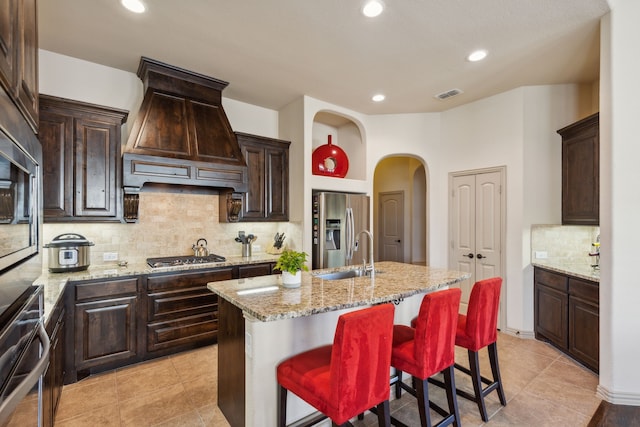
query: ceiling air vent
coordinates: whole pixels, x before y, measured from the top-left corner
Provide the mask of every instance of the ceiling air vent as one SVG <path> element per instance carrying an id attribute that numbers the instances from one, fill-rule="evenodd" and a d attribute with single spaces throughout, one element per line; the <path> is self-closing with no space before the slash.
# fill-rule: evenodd
<path id="1" fill-rule="evenodd" d="M 458 95 L 462 93 L 463 93 L 463 91 L 459 89 L 455 88 L 441 93 L 436 95 L 435 94 L 435 98 L 442 100 L 444 100 Z"/>

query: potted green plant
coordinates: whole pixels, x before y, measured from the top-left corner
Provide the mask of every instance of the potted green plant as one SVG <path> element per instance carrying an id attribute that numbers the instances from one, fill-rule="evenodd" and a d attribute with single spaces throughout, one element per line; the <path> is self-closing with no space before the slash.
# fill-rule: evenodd
<path id="1" fill-rule="evenodd" d="M 299 252 L 288 249 L 283 251 L 273 269 L 282 271 L 282 282 L 284 287 L 295 287 L 300 286 L 301 280 L 301 270 L 309 271 L 305 263 L 307 259 L 307 254 L 304 252 Z"/>

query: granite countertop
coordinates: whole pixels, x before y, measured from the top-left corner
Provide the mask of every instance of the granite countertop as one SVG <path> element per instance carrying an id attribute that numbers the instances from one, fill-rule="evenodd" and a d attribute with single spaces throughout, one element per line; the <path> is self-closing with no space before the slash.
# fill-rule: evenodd
<path id="1" fill-rule="evenodd" d="M 270 321 L 307 316 L 325 312 L 398 300 L 420 293 L 436 290 L 462 281 L 470 277 L 469 273 L 393 262 L 375 262 L 376 271 L 380 270 L 374 278 L 360 277 L 337 280 L 328 280 L 315 277 L 317 274 L 351 269 L 353 266 L 307 272 L 302 272 L 302 282 L 299 288 L 283 288 L 280 275 L 264 276 L 246 279 L 238 279 L 209 283 L 208 288 L 221 297 L 243 310 L 243 312 L 261 321 Z"/>
<path id="2" fill-rule="evenodd" d="M 588 264 L 584 263 L 569 262 L 561 260 L 554 260 L 550 259 L 546 260 L 539 260 L 539 259 L 532 263 L 533 266 L 543 268 L 579 278 L 599 283 L 600 279 L 600 269 L 595 269 Z"/>
<path id="3" fill-rule="evenodd" d="M 279 256 L 263 253 L 247 257 L 236 256 L 226 257 L 226 261 L 214 263 L 186 265 L 157 268 L 151 268 L 145 263 L 131 263 L 124 267 L 113 264 L 90 266 L 86 271 L 54 273 L 46 271 L 35 281 L 33 285 L 42 285 L 44 289 L 44 313 L 45 323 L 49 318 L 51 312 L 61 297 L 68 281 L 80 281 L 96 279 L 103 279 L 172 272 L 179 272 L 204 269 L 270 262 L 276 262 Z"/>

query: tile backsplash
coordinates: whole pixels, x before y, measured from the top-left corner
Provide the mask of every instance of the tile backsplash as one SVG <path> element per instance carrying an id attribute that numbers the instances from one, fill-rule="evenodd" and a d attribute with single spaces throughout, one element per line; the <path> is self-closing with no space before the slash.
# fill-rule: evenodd
<path id="1" fill-rule="evenodd" d="M 531 253 L 532 261 L 536 261 L 536 252 L 546 252 L 549 260 L 566 263 L 579 264 L 586 263 L 591 264 L 592 261 L 588 254 L 591 250 L 591 244 L 596 241 L 600 231 L 598 226 L 533 225 L 531 229 Z"/>
<path id="2" fill-rule="evenodd" d="M 259 236 L 253 246 L 253 253 L 263 252 L 272 241 L 276 232 L 286 232 L 285 245 L 300 250 L 302 242 L 301 225 L 293 222 L 237 223 L 219 223 L 219 196 L 208 194 L 193 194 L 150 192 L 144 192 L 140 194 L 139 222 L 134 224 L 110 223 L 79 223 L 43 224 L 43 243 L 48 243 L 58 235 L 72 232 L 82 235 L 96 244 L 91 249 L 91 265 L 115 264 L 115 261 L 103 261 L 103 254 L 107 252 L 118 252 L 118 260 L 125 260 L 131 263 L 145 262 L 146 258 L 179 255 L 193 255 L 192 245 L 200 238 L 206 238 L 211 253 L 227 256 L 241 256 L 241 244 L 233 241 L 240 230 Z M 43 266 L 46 271 L 48 264 L 47 251 L 44 250 Z"/>

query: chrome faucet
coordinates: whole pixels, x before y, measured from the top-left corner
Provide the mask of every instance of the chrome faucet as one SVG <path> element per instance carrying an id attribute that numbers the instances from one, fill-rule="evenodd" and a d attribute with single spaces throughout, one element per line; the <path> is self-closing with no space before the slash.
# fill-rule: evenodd
<path id="1" fill-rule="evenodd" d="M 375 276 L 374 259 L 373 236 L 371 232 L 367 230 L 362 230 L 357 234 L 356 238 L 355 247 L 357 251 L 359 244 L 359 236 L 364 233 L 368 236 L 369 244 L 369 261 L 370 265 L 368 267 L 366 264 L 366 260 L 363 256 L 363 267 L 365 274 L 373 278 Z"/>

